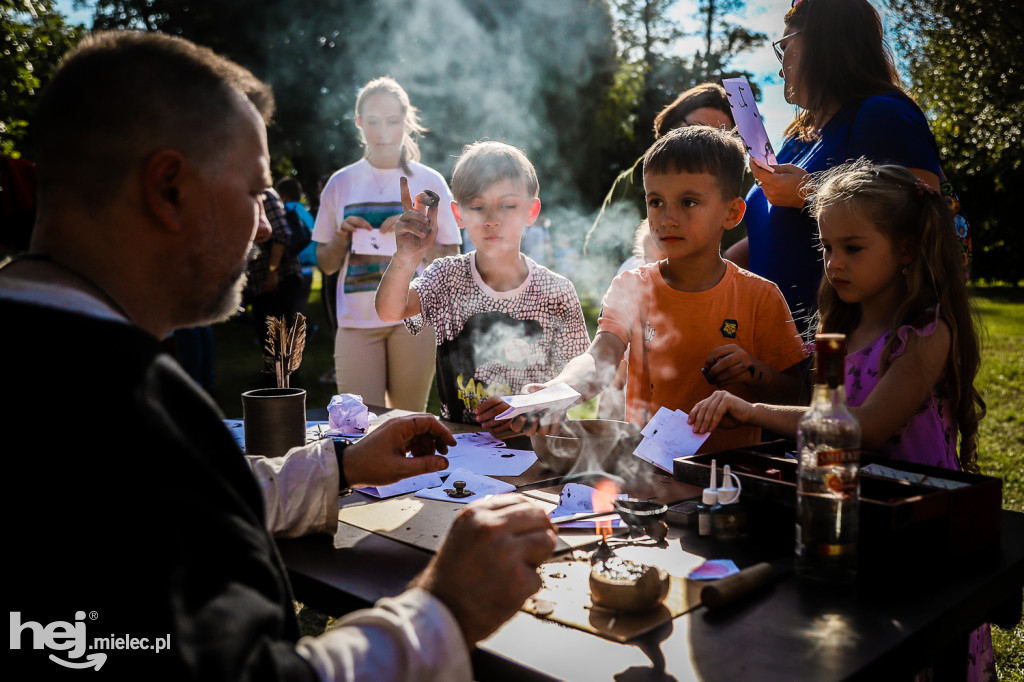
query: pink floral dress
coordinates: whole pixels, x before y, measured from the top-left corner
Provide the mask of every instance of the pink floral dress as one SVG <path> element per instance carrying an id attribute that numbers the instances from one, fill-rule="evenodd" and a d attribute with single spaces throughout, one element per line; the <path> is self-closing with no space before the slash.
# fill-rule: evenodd
<path id="1" fill-rule="evenodd" d="M 874 452 L 895 459 L 960 471 L 957 453 L 958 425 L 948 405 L 947 387 L 940 382 L 902 429 Z M 855 407 L 862 404 L 878 384 L 880 379 L 879 364 L 881 354 L 891 334 L 888 330 L 870 344 L 847 356 L 847 374 L 845 382 L 848 404 Z M 969 682 L 996 680 L 990 626 L 986 623 L 969 634 L 968 677 Z M 923 326 L 903 325 L 896 331 L 898 338 L 889 359 L 894 360 L 904 352 L 910 333 L 926 337 L 934 332 L 938 319 L 938 309 L 927 314 Z M 929 680 L 931 670 L 918 676 L 918 680 Z"/>

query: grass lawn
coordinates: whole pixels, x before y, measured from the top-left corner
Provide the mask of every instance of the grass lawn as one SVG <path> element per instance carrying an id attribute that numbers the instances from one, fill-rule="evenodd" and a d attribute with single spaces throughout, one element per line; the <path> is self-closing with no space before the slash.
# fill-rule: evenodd
<path id="1" fill-rule="evenodd" d="M 1024 343 L 1024 288 L 980 288 L 974 292 L 985 331 L 983 342 L 983 364 L 976 384 L 987 405 L 988 412 L 980 427 L 979 464 L 983 473 L 1003 479 L 1003 508 L 1024 512 Z M 216 385 L 213 395 L 227 416 L 241 417 L 240 392 L 257 387 L 266 379 L 260 375 L 262 353 L 252 320 L 244 316 L 214 327 L 216 351 Z M 325 407 L 335 392 L 334 383 L 322 383 L 319 379 L 333 369 L 333 343 L 321 302 L 319 289 L 314 287 L 308 313 L 310 328 L 316 328 L 309 337 L 301 377 L 293 384 L 307 389 L 307 407 Z M 1024 681 L 1024 626 L 1008 631 L 993 627 L 993 637 L 1000 680 Z M 583 306 L 592 335 L 598 308 L 592 304 Z M 436 393 L 427 408 L 437 413 Z"/>

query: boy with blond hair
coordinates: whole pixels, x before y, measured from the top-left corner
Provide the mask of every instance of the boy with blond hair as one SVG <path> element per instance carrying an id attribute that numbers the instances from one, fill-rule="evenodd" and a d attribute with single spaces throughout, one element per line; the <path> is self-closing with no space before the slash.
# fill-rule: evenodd
<path id="1" fill-rule="evenodd" d="M 643 427 L 660 407 L 689 411 L 694 404 L 721 387 L 740 396 L 795 400 L 799 390 L 798 364 L 803 360 L 802 346 L 785 300 L 775 285 L 722 259 L 719 248 L 723 234 L 741 220 L 745 206 L 739 195 L 745 164 L 744 146 L 735 134 L 711 127 L 695 126 L 675 130 L 656 141 L 644 156 L 643 174 L 651 236 L 666 259 L 619 274 L 605 296 L 597 334 L 588 351 L 570 361 L 560 374 L 545 383 L 526 387 L 527 392 L 560 382 L 568 383 L 587 400 L 610 383 L 627 348 L 626 420 Z M 756 428 L 713 431 L 701 451 L 712 451 L 755 444 L 761 436 Z M 494 404 L 480 414 L 484 426 L 492 425 L 501 405 Z M 537 431 L 537 427 L 518 418 L 510 426 L 511 430 Z"/>
<path id="2" fill-rule="evenodd" d="M 505 143 L 487 141 L 467 145 L 454 167 L 451 184 L 454 200 L 451 205 L 456 221 L 476 246 L 475 252 L 437 260 L 414 280 L 415 267 L 435 240 L 437 208 L 421 193 L 413 201 L 404 177 L 402 183 L 403 214 L 396 226 L 397 249 L 377 291 L 375 302 L 378 315 L 385 321 L 404 320 L 411 333 L 418 334 L 426 324 L 434 326 L 437 344 L 436 373 L 442 419 L 477 424 L 475 409 L 488 398 L 521 392 L 526 385 L 545 380 L 560 371 L 567 361 L 585 351 L 589 341 L 579 300 L 570 281 L 531 260 L 520 250 L 523 231 L 535 221 L 540 211 L 539 186 L 535 169 L 522 151 Z M 491 431 L 502 436 L 505 424 L 495 424 Z"/>

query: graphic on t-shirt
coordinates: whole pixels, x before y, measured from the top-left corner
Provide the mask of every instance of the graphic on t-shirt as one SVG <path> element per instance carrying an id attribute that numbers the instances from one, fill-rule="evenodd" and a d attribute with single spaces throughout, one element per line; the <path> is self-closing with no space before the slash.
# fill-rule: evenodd
<path id="1" fill-rule="evenodd" d="M 734 319 L 725 319 L 720 330 L 723 337 L 730 338 L 736 338 L 738 327 L 738 322 Z"/>
<path id="2" fill-rule="evenodd" d="M 349 264 L 345 274 L 344 289 L 345 294 L 364 292 L 375 292 L 379 285 L 387 267 L 387 263 L 364 263 L 360 264 Z"/>
<path id="3" fill-rule="evenodd" d="M 522 387 L 509 386 L 506 380 L 509 369 L 524 369 L 544 360 L 543 328 L 537 320 L 517 320 L 503 312 L 491 311 L 474 315 L 467 319 L 460 333 L 455 337 L 440 344 L 437 349 L 437 376 L 439 396 L 448 413 L 456 418 L 465 412 L 471 412 L 482 400 L 495 395 L 508 395 Z"/>
<path id="4" fill-rule="evenodd" d="M 353 253 L 388 256 L 393 255 L 396 250 L 395 233 L 381 234 L 380 229 L 384 221 L 388 218 L 403 212 L 403 208 L 400 202 L 367 202 L 346 205 L 343 212 L 343 220 L 348 217 L 353 216 L 361 217 L 372 226 L 373 230 L 357 230 L 353 233 L 351 249 Z"/>

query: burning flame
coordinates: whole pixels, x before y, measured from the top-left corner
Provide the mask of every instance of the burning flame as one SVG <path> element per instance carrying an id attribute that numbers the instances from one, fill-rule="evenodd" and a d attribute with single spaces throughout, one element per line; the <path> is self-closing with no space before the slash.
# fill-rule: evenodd
<path id="1" fill-rule="evenodd" d="M 617 497 L 620 491 L 616 483 L 613 480 L 603 479 L 594 486 L 594 491 L 592 495 L 592 504 L 594 512 L 610 512 L 614 511 L 614 506 L 613 502 Z M 595 521 L 595 526 L 598 533 L 602 536 L 602 540 L 606 540 L 612 531 L 612 519 L 600 519 Z"/>

